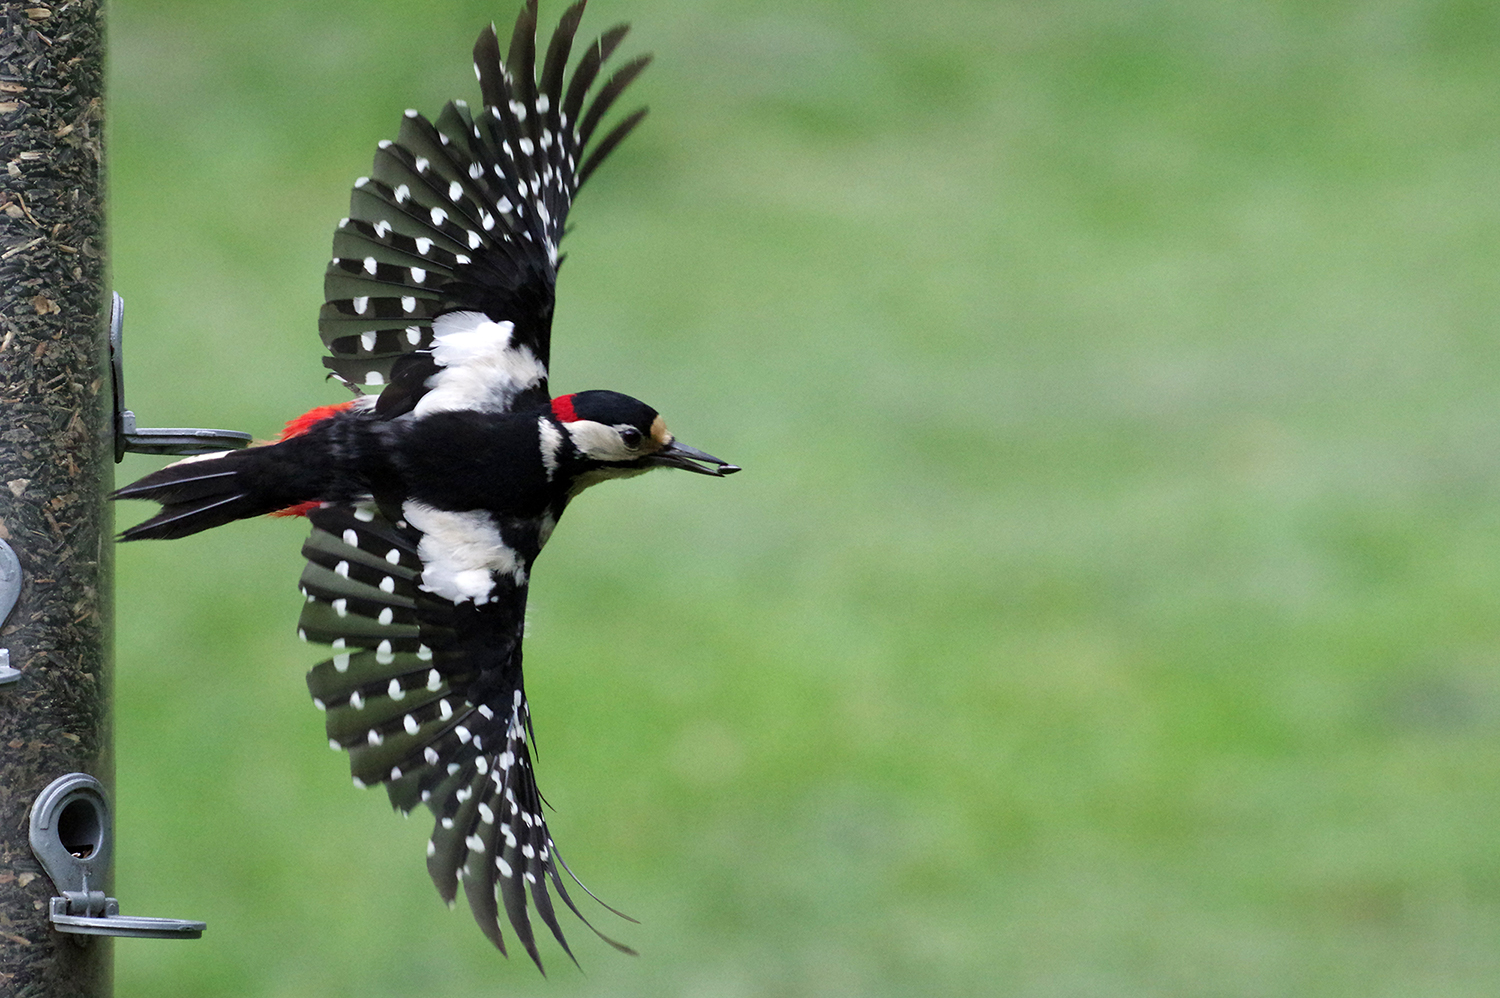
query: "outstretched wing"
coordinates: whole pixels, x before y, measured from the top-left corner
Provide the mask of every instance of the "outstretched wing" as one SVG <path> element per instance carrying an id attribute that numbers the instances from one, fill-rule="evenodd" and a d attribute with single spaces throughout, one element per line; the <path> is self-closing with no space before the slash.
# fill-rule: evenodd
<path id="1" fill-rule="evenodd" d="M 377 411 L 388 419 L 409 411 L 473 408 L 503 411 L 544 403 L 559 243 L 573 198 L 590 173 L 645 115 L 644 107 L 625 118 L 586 153 L 601 118 L 650 60 L 645 55 L 626 63 L 590 96 L 602 65 L 624 37 L 627 26 L 613 27 L 583 52 L 565 89 L 565 69 L 585 3 L 574 4 L 563 16 L 536 77 L 536 0 L 528 0 L 517 21 L 504 63 L 493 25 L 481 34 L 473 50 L 484 110 L 476 115 L 463 101 L 450 102 L 435 123 L 408 109 L 396 141 L 380 143 L 370 176 L 356 181 L 349 214 L 336 231 L 318 329 L 329 352 L 323 363 L 351 384 L 384 385 Z"/>
<path id="2" fill-rule="evenodd" d="M 333 656 L 308 673 L 309 691 L 324 711 L 331 747 L 348 751 L 355 785 L 385 784 L 393 806 L 405 813 L 425 803 L 437 819 L 427 850 L 429 872 L 441 896 L 452 905 L 461 885 L 481 930 L 504 953 L 499 906 L 529 955 L 542 968 L 528 910 L 532 907 L 571 958 L 548 888 L 548 880 L 566 906 L 589 924 L 571 899 L 559 871 L 567 871 L 547 829 L 530 755 L 531 728 L 521 669 L 527 567 L 500 556 L 485 580 L 461 579 L 435 566 L 443 540 L 369 504 L 324 506 L 307 514 L 314 528 L 302 551 L 308 562 L 301 581 L 306 600 L 298 630 L 303 639 L 333 645 Z M 430 589 L 451 592 L 454 585 L 487 591 L 476 598 L 457 603 Z M 627 953 L 633 951 L 601 934 L 601 938 Z"/>

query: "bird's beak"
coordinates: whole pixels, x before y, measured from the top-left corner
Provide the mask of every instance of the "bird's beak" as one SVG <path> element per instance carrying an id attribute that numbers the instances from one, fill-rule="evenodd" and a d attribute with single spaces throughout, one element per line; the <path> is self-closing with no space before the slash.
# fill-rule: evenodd
<path id="1" fill-rule="evenodd" d="M 675 441 L 646 459 L 648 466 L 677 468 L 711 476 L 721 477 L 740 471 L 740 468 L 702 451 Z"/>

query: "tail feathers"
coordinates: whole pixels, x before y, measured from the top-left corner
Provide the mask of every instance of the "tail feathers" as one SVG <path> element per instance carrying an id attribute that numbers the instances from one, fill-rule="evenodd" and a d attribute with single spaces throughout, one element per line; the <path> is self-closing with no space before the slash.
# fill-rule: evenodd
<path id="1" fill-rule="evenodd" d="M 168 466 L 114 492 L 113 499 L 144 499 L 159 502 L 163 508 L 148 520 L 122 531 L 119 540 L 162 539 L 180 538 L 239 519 L 268 514 L 318 496 L 318 476 L 270 454 L 279 445 L 274 445 L 191 457 Z"/>
<path id="2" fill-rule="evenodd" d="M 120 540 L 179 538 L 268 510 L 258 509 L 242 473 L 244 452 L 228 451 L 193 457 L 173 464 L 116 491 L 111 498 L 147 499 L 161 503 L 162 509 L 155 516 L 122 532 Z"/>

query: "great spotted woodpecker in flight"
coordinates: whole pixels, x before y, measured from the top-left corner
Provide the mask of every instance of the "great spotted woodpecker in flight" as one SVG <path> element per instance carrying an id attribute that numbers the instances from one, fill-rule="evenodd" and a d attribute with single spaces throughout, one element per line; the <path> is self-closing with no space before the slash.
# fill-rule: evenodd
<path id="1" fill-rule="evenodd" d="M 601 67 L 627 31 L 618 25 L 587 46 L 564 84 L 583 1 L 564 13 L 537 74 L 536 0 L 527 0 L 503 61 L 493 25 L 480 35 L 473 53 L 484 108 L 451 101 L 434 122 L 408 109 L 396 140 L 379 144 L 371 174 L 354 184 L 349 217 L 337 225 L 319 322 L 328 368 L 348 383 L 381 389 L 295 419 L 273 444 L 186 458 L 114 493 L 161 503 L 159 513 L 122 533 L 122 540 L 181 537 L 241 518 L 274 513 L 305 513 L 313 529 L 303 549 L 301 636 L 332 646 L 332 657 L 313 668 L 307 680 L 334 747 L 347 750 L 356 785 L 383 784 L 401 812 L 426 803 L 437 819 L 427 850 L 428 869 L 442 897 L 453 904 L 461 886 L 484 934 L 504 953 L 499 906 L 526 950 L 541 969 L 528 909 L 532 907 L 571 958 L 547 886 L 582 920 L 559 872 L 567 870 L 548 832 L 528 747 L 532 734 L 522 675 L 523 618 L 533 564 L 569 502 L 591 484 L 666 467 L 723 477 L 739 468 L 677 441 L 653 408 L 621 393 L 591 390 L 551 398 L 547 377 L 559 240 L 576 190 L 646 113 L 636 110 L 590 147 L 599 120 L 650 59 L 627 61 L 594 91 Z"/>

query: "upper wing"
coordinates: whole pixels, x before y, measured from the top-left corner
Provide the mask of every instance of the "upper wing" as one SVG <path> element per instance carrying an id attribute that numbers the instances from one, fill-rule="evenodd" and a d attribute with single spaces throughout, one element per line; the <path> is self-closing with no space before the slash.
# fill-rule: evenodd
<path id="1" fill-rule="evenodd" d="M 626 25 L 614 27 L 585 49 L 564 89 L 565 68 L 585 2 L 569 7 L 553 36 L 538 78 L 536 74 L 536 0 L 528 0 L 517 21 L 504 63 L 493 25 L 479 35 L 473 58 L 485 109 L 476 116 L 463 101 L 449 102 L 435 123 L 408 109 L 396 141 L 380 143 L 370 176 L 355 182 L 349 216 L 336 230 L 318 328 L 330 354 L 323 363 L 350 383 L 385 386 L 377 410 L 389 418 L 417 407 L 506 410 L 544 401 L 559 244 L 573 197 L 592 171 L 645 115 L 644 107 L 626 117 L 583 156 L 603 115 L 651 57 L 633 58 L 589 97 L 602 65 L 626 34 Z"/>
<path id="2" fill-rule="evenodd" d="M 530 921 L 527 899 L 571 958 L 546 885 L 549 879 L 564 903 L 588 925 L 567 892 L 559 871 L 567 870 L 548 832 L 530 758 L 531 727 L 521 672 L 521 642 L 526 594 L 525 566 L 491 571 L 482 600 L 455 602 L 419 586 L 477 585 L 474 581 L 422 575 L 434 559 L 423 533 L 405 521 L 395 522 L 375 505 L 326 505 L 307 514 L 314 528 L 302 551 L 308 562 L 300 584 L 306 597 L 298 632 L 307 640 L 331 644 L 335 654 L 308 673 L 308 684 L 316 703 L 324 709 L 331 747 L 348 750 L 355 785 L 385 784 L 393 805 L 404 813 L 424 802 L 438 818 L 427 850 L 429 872 L 443 898 L 453 904 L 461 883 L 480 929 L 505 953 L 497 912 L 502 903 L 512 928 L 540 969 L 541 963 Z M 625 953 L 634 951 L 599 934 Z"/>

